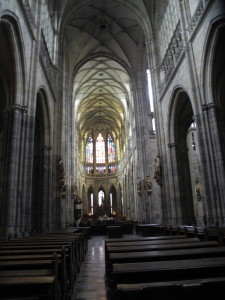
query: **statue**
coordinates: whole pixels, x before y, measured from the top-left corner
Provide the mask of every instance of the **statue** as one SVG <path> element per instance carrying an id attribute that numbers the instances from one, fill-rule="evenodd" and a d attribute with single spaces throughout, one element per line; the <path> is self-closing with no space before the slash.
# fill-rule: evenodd
<path id="1" fill-rule="evenodd" d="M 161 171 L 160 160 L 159 156 L 156 156 L 154 164 L 155 171 L 154 174 L 154 178 L 159 185 L 162 185 L 162 176 Z"/>
<path id="2" fill-rule="evenodd" d="M 196 197 L 198 201 L 201 201 L 201 197 L 200 188 L 198 187 L 196 187 Z"/>
<path id="3" fill-rule="evenodd" d="M 60 195 L 62 198 L 66 198 L 66 188 L 67 186 L 65 177 L 64 166 L 62 159 L 59 161 L 59 165 L 58 170 L 59 170 L 58 175 L 58 186 Z"/>
<path id="4" fill-rule="evenodd" d="M 147 176 L 145 182 L 145 188 L 148 193 L 152 193 L 152 183 L 150 177 L 151 176 Z"/>
<path id="5" fill-rule="evenodd" d="M 76 185 L 74 180 L 72 180 L 71 185 L 71 195 L 72 199 L 76 199 L 78 196 L 77 185 Z"/>
<path id="6" fill-rule="evenodd" d="M 137 192 L 140 196 L 141 194 L 141 182 L 139 177 L 138 176 L 136 182 Z"/>

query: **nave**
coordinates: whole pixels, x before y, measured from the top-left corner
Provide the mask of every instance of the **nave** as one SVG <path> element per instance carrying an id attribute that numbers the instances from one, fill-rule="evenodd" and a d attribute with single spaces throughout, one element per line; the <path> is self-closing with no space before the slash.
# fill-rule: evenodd
<path id="1" fill-rule="evenodd" d="M 107 300 L 105 281 L 105 256 L 104 245 L 105 235 L 99 236 L 92 236 L 88 241 L 88 250 L 85 256 L 84 261 L 82 265 L 78 280 L 77 288 L 74 296 L 75 296 L 74 300 Z"/>
<path id="2" fill-rule="evenodd" d="M 152 300 L 162 300 L 170 298 L 188 300 L 195 298 L 199 300 L 220 300 L 225 291 L 225 227 L 206 227 L 202 228 L 184 225 L 175 227 L 152 224 L 137 224 L 133 228 L 133 234 L 119 231 L 123 226 L 107 226 L 108 234 L 93 234 L 91 228 L 83 227 L 70 227 L 65 231 L 59 231 L 51 234 L 35 235 L 8 241 L 0 240 L 0 300 L 103 300 L 124 300 L 149 299 L 150 294 Z"/>

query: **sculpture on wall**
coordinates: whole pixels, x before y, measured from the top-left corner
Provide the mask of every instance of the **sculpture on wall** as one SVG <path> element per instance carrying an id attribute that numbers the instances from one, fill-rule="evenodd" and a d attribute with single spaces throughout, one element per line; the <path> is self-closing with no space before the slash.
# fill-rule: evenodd
<path id="1" fill-rule="evenodd" d="M 201 194 L 199 186 L 198 188 L 197 186 L 195 192 L 196 190 L 196 197 L 198 201 L 201 201 Z"/>
<path id="2" fill-rule="evenodd" d="M 159 156 L 156 156 L 154 164 L 155 171 L 154 174 L 154 178 L 159 185 L 162 185 L 162 174 L 161 169 L 160 160 Z"/>
<path id="3" fill-rule="evenodd" d="M 145 188 L 148 194 L 151 194 L 152 192 L 152 183 L 150 177 L 151 176 L 147 176 L 145 182 Z"/>
<path id="4" fill-rule="evenodd" d="M 137 191 L 138 195 L 141 195 L 141 182 L 140 177 L 137 177 L 136 183 Z"/>
<path id="5" fill-rule="evenodd" d="M 74 180 L 72 180 L 71 185 L 71 197 L 72 199 L 76 199 L 78 196 L 78 194 L 77 185 L 76 185 Z"/>
<path id="6" fill-rule="evenodd" d="M 66 189 L 67 185 L 66 183 L 65 176 L 64 165 L 62 159 L 59 162 L 58 171 L 59 169 L 58 174 L 58 185 L 60 196 L 65 199 L 66 197 Z"/>

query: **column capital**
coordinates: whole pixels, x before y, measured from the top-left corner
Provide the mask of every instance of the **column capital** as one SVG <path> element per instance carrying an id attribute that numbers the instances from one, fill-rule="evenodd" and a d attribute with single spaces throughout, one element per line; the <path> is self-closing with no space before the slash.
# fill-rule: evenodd
<path id="1" fill-rule="evenodd" d="M 209 103 L 208 105 L 208 109 L 211 110 L 216 110 L 220 107 L 216 104 L 214 103 Z"/>
<path id="2" fill-rule="evenodd" d="M 51 151 L 52 149 L 52 147 L 47 145 L 44 145 L 40 147 L 40 151 L 41 150 Z"/>
<path id="3" fill-rule="evenodd" d="M 168 146 L 170 148 L 177 147 L 177 144 L 175 143 L 169 143 Z"/>
<path id="4" fill-rule="evenodd" d="M 23 106 L 18 104 L 12 104 L 12 105 L 7 107 L 4 112 L 6 113 L 10 113 L 18 111 L 20 112 L 27 113 L 28 109 L 28 107 L 27 106 Z"/>
<path id="5" fill-rule="evenodd" d="M 204 104 L 203 103 L 202 108 L 203 113 L 204 111 L 215 110 L 219 109 L 219 106 L 217 104 L 213 103 L 207 103 L 209 104 Z"/>

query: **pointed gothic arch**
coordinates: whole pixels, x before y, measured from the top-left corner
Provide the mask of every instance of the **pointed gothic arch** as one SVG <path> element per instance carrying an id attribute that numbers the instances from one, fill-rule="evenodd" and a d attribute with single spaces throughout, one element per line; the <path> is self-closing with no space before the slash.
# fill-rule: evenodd
<path id="1" fill-rule="evenodd" d="M 22 145 L 25 141 L 25 126 L 23 126 L 27 111 L 26 103 L 25 74 L 26 64 L 24 58 L 22 34 L 19 21 L 15 14 L 9 11 L 1 11 L 0 28 L 0 91 L 1 102 L 0 107 L 0 155 L 1 159 L 0 168 L 1 187 L 0 194 L 0 207 L 5 207 L 4 215 L 0 215 L 0 227 L 6 236 L 10 232 L 23 232 L 29 223 L 29 218 L 25 217 L 21 207 L 26 205 L 27 196 L 23 189 L 23 183 L 26 182 L 26 176 L 21 174 L 27 174 L 27 168 L 23 165 L 24 149 Z M 19 157 L 16 153 L 20 153 Z"/>
<path id="2" fill-rule="evenodd" d="M 109 193 L 109 198 L 110 210 L 110 214 L 113 216 L 118 216 L 118 207 L 117 194 L 115 186 L 113 184 L 110 186 Z"/>
<path id="3" fill-rule="evenodd" d="M 118 190 L 118 205 L 117 203 L 118 207 L 118 217 L 119 219 L 123 219 L 124 212 L 123 195 L 123 190 L 121 184 L 122 183 L 119 183 Z"/>
<path id="4" fill-rule="evenodd" d="M 87 196 L 88 199 L 87 204 L 87 212 L 88 214 L 93 215 L 95 212 L 96 203 L 94 189 L 91 185 L 88 189 Z"/>
<path id="5" fill-rule="evenodd" d="M 48 175 L 50 171 L 51 165 L 51 158 L 50 151 L 51 153 L 50 138 L 50 121 L 48 112 L 48 108 L 47 95 L 44 89 L 40 88 L 37 94 L 36 103 L 36 108 L 34 130 L 34 137 L 33 160 L 32 192 L 31 218 L 32 230 L 38 232 L 42 232 L 49 229 L 51 226 L 51 220 L 52 204 L 50 201 L 51 197 L 50 196 L 49 181 L 50 179 Z M 54 211 L 54 216 L 60 216 L 60 211 L 59 207 L 55 206 Z"/>
<path id="6" fill-rule="evenodd" d="M 173 177 L 172 185 L 174 186 L 173 192 L 170 196 L 171 204 L 167 203 L 167 212 L 172 212 L 171 218 L 173 223 L 188 224 L 196 224 L 194 209 L 194 200 L 190 168 L 190 163 L 188 153 L 189 149 L 188 148 L 187 138 L 188 132 L 193 122 L 193 108 L 189 97 L 186 91 L 181 88 L 175 90 L 172 98 L 170 114 L 168 120 L 169 136 L 170 144 L 169 142 L 170 162 L 170 170 L 171 174 L 177 174 L 177 176 L 172 175 Z"/>

